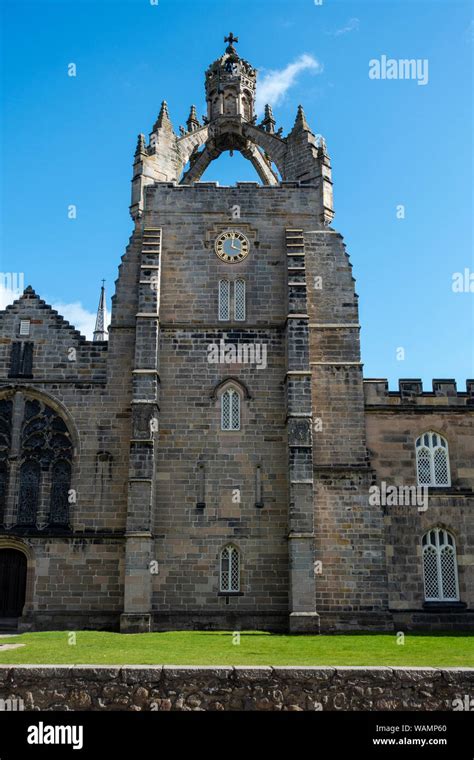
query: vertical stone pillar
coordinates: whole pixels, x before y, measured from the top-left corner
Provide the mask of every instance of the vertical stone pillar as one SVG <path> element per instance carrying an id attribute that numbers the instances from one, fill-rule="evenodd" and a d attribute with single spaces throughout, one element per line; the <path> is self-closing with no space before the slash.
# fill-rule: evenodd
<path id="1" fill-rule="evenodd" d="M 121 619 L 121 632 L 141 632 L 151 630 L 151 594 L 152 590 L 150 566 L 153 545 L 151 522 L 155 477 L 155 439 L 157 435 L 159 404 L 159 368 L 158 364 L 161 228 L 145 228 L 143 232 L 140 268 L 138 310 L 136 318 L 135 355 L 132 390 L 132 439 L 130 443 L 130 455 L 126 539 L 124 609 Z"/>
<path id="2" fill-rule="evenodd" d="M 391 625 L 388 609 L 384 529 L 382 508 L 369 505 L 368 492 L 373 477 L 366 444 L 362 363 L 360 357 L 358 306 L 351 265 L 340 234 L 329 228 L 305 231 L 306 266 L 310 287 L 307 300 L 310 336 L 309 343 L 312 384 L 313 419 L 322 422 L 314 431 L 313 443 L 316 537 L 316 560 L 321 563 L 321 574 L 317 576 L 316 599 L 322 630 L 385 628 Z"/>
<path id="3" fill-rule="evenodd" d="M 302 230 L 286 229 L 286 240 L 288 271 L 288 312 L 286 328 L 287 354 L 287 421 L 289 472 L 289 533 L 290 605 L 289 628 L 292 633 L 316 633 L 319 629 L 319 617 L 316 611 L 314 569 L 314 525 L 311 384 L 311 374 L 309 365 L 308 320 L 307 311 L 304 238 Z"/>

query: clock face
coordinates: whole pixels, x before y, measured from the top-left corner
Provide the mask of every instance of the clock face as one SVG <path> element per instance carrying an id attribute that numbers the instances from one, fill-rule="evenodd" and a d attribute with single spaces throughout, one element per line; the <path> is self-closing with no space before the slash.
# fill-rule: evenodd
<path id="1" fill-rule="evenodd" d="M 220 259 L 228 263 L 235 263 L 243 260 L 249 254 L 250 246 L 248 239 L 241 233 L 235 230 L 228 230 L 219 235 L 215 242 L 215 252 Z"/>

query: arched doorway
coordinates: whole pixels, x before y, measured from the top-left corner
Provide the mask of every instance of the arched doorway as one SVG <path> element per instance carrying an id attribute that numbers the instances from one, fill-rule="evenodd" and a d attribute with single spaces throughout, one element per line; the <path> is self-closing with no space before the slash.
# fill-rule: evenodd
<path id="1" fill-rule="evenodd" d="M 19 550 L 9 549 L 0 549 L 0 618 L 17 618 L 21 616 L 25 601 L 26 585 L 27 561 L 25 554 Z"/>

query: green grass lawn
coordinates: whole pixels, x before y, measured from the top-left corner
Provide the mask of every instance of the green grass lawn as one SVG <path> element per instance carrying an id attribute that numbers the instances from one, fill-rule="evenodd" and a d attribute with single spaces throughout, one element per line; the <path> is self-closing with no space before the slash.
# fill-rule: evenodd
<path id="1" fill-rule="evenodd" d="M 397 634 L 370 634 L 300 636 L 279 635 L 262 632 L 242 632 L 239 645 L 234 644 L 233 632 L 174 632 L 128 635 L 103 632 L 77 631 L 75 644 L 70 643 L 71 633 L 65 631 L 32 633 L 0 639 L 0 644 L 24 643 L 22 648 L 0 651 L 0 664 L 98 664 L 103 665 L 124 664 L 227 665 L 320 665 L 448 666 L 474 667 L 474 636 L 457 634 L 406 634 L 403 645 L 397 643 Z"/>

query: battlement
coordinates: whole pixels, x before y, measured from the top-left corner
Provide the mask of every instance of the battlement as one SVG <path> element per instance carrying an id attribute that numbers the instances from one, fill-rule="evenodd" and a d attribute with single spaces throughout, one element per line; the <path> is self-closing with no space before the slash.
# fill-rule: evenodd
<path id="1" fill-rule="evenodd" d="M 155 182 L 146 188 L 146 192 L 150 192 L 157 188 L 175 188 L 181 190 L 189 189 L 196 190 L 206 190 L 211 189 L 226 190 L 238 188 L 240 190 L 253 190 L 255 189 L 269 191 L 278 191 L 298 188 L 296 189 L 313 190 L 318 189 L 318 185 L 314 183 L 306 183 L 298 181 L 282 180 L 278 184 L 270 185 L 263 185 L 254 181 L 238 181 L 232 185 L 220 185 L 218 181 L 198 181 L 190 183 L 180 183 L 176 181 Z"/>
<path id="2" fill-rule="evenodd" d="M 466 379 L 466 391 L 458 391 L 455 379 L 432 379 L 432 391 L 424 391 L 422 379 L 399 379 L 397 391 L 390 391 L 388 387 L 388 379 L 364 379 L 364 394 L 366 407 L 411 407 L 416 406 L 423 407 L 440 406 L 459 407 L 474 406 L 474 379 Z"/>

